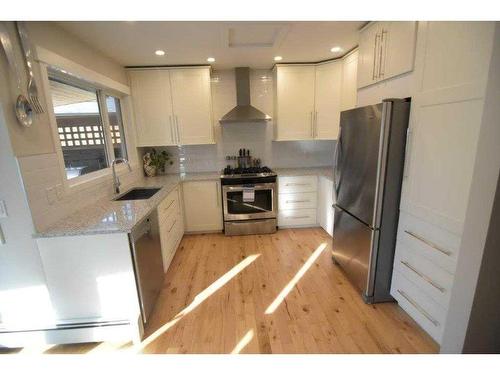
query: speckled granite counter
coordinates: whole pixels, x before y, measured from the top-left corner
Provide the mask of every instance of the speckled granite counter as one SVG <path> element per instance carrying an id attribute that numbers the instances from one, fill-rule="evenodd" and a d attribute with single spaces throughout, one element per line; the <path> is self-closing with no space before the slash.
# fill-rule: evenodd
<path id="1" fill-rule="evenodd" d="M 282 168 L 272 169 L 280 176 L 301 176 L 312 175 L 323 176 L 327 178 L 332 181 L 333 179 L 333 167 L 308 167 L 306 168 Z"/>
<path id="2" fill-rule="evenodd" d="M 148 178 L 144 177 L 133 184 L 134 187 L 158 187 L 162 189 L 149 199 L 130 201 L 114 201 L 109 198 L 99 200 L 57 222 L 46 229 L 35 234 L 34 237 L 40 238 L 45 237 L 72 236 L 80 235 L 114 233 L 130 233 L 132 229 L 152 211 L 156 208 L 161 201 L 182 181 L 218 180 L 220 177 L 220 172 L 173 174 Z M 130 189 L 130 187 L 122 190 L 122 193 Z"/>
<path id="3" fill-rule="evenodd" d="M 204 172 L 202 173 L 192 173 L 170 174 L 149 178 L 144 177 L 133 184 L 134 187 L 158 187 L 162 189 L 149 199 L 130 201 L 114 201 L 109 198 L 99 200 L 57 222 L 46 229 L 35 234 L 34 237 L 40 238 L 45 237 L 72 236 L 80 235 L 114 233 L 130 233 L 135 226 L 157 207 L 160 202 L 181 182 L 186 181 L 218 180 L 221 172 Z M 332 168 L 326 167 L 315 167 L 311 168 L 292 168 L 274 169 L 279 176 L 292 176 L 311 175 L 324 176 L 332 180 Z M 121 190 L 125 192 L 132 187 Z"/>

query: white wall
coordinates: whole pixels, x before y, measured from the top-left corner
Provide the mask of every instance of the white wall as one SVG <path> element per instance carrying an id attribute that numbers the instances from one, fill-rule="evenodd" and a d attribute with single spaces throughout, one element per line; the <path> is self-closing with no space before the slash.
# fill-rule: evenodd
<path id="1" fill-rule="evenodd" d="M 24 192 L 19 168 L 10 143 L 7 128 L 7 121 L 15 121 L 11 108 L 2 100 L 0 108 L 0 200 L 4 201 L 7 207 L 8 217 L 0 219 L 0 225 L 5 237 L 5 244 L 0 244 L 0 323 L 8 327 L 32 325 L 36 323 L 46 323 L 50 320 L 52 309 L 45 283 L 45 278 L 38 249 L 32 237 L 34 229 L 29 208 Z M 2 89 L 2 94 L 6 91 Z"/>
<path id="2" fill-rule="evenodd" d="M 36 115 L 32 128 L 22 128 L 13 117 L 7 121 L 14 154 L 18 157 L 19 164 L 34 224 L 37 230 L 42 230 L 89 203 L 113 194 L 111 176 L 75 187 L 66 189 L 52 201 L 48 197 L 48 189 L 54 189 L 58 185 L 64 186 L 65 176 L 60 168 L 48 113 L 49 109 L 43 93 L 43 87 L 40 74 L 41 64 L 35 63 L 34 68 L 41 101 L 46 110 L 44 114 Z M 127 84 L 126 72 L 121 66 L 79 40 L 51 22 L 27 22 L 27 29 L 33 45 L 38 45 L 59 55 L 118 82 Z M 0 53 L 0 74 L 3 82 L 10 82 L 10 86 L 2 85 L 2 101 L 11 114 L 18 91 L 14 76 L 7 63 L 5 56 Z M 129 159 L 137 165 L 137 155 L 135 147 L 135 131 L 131 126 L 131 118 L 128 107 L 123 104 L 124 120 L 129 119 L 127 131 L 127 145 L 129 149 Z M 9 32 L 16 54 L 16 61 L 24 78 L 24 67 L 19 43 L 13 22 L 3 22 Z M 140 165 L 132 174 L 125 169 L 122 179 L 124 184 L 129 184 L 142 175 L 142 169 Z"/>
<path id="3" fill-rule="evenodd" d="M 500 109 L 498 105 L 500 101 L 500 22 L 496 23 L 493 49 L 489 72 L 481 126 L 479 137 L 472 181 L 458 260 L 446 323 L 441 346 L 441 353 L 460 353 L 462 350 L 473 301 L 491 215 L 500 167 L 500 148 L 498 144 L 500 137 Z"/>
<path id="4" fill-rule="evenodd" d="M 164 148 L 173 156 L 174 164 L 168 168 L 167 173 L 175 173 L 179 171 L 191 172 L 212 171 L 219 171 L 228 164 L 225 159 L 225 155 L 236 155 L 240 148 L 250 149 L 252 156 L 261 159 L 263 164 L 272 168 L 293 167 L 332 166 L 333 153 L 336 141 L 305 141 L 273 142 L 273 120 L 265 124 L 245 123 L 219 125 L 219 119 L 236 105 L 236 94 L 234 70 L 212 71 L 212 91 L 213 111 L 216 145 L 205 145 L 174 147 Z M 273 76 L 271 70 L 250 70 L 251 101 L 252 105 L 272 117 L 273 113 Z"/>

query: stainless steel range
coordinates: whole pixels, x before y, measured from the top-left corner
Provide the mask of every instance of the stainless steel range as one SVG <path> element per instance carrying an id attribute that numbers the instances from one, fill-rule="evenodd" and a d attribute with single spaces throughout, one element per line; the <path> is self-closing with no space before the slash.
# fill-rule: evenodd
<path id="1" fill-rule="evenodd" d="M 277 206 L 276 173 L 267 167 L 233 168 L 229 166 L 222 171 L 221 180 L 223 206 L 224 228 L 225 235 L 267 234 L 276 232 L 277 224 Z"/>

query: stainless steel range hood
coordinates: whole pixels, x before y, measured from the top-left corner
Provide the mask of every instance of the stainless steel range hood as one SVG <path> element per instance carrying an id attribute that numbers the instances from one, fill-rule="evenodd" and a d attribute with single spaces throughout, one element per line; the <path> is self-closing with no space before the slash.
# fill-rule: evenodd
<path id="1" fill-rule="evenodd" d="M 239 67 L 235 69 L 236 87 L 237 101 L 237 105 L 220 119 L 220 124 L 233 123 L 261 123 L 269 120 L 272 118 L 250 104 L 250 92 L 249 69 L 248 67 Z"/>

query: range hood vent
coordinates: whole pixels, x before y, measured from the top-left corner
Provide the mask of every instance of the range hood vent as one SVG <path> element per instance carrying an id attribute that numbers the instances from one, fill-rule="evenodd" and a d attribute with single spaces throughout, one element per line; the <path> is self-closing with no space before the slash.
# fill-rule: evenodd
<path id="1" fill-rule="evenodd" d="M 237 101 L 237 105 L 220 119 L 220 124 L 233 123 L 259 123 L 266 122 L 272 118 L 250 104 L 250 92 L 249 69 L 248 67 L 239 67 L 235 69 L 236 87 Z"/>

